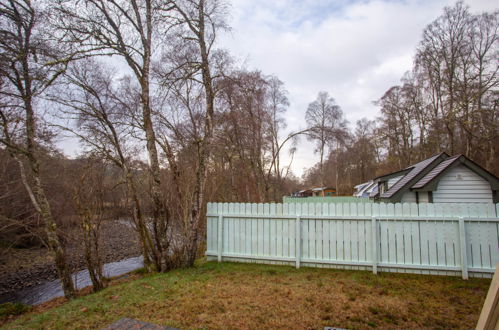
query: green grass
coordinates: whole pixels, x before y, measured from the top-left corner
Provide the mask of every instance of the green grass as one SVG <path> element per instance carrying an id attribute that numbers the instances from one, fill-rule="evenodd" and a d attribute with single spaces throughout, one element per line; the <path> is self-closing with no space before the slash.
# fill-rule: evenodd
<path id="1" fill-rule="evenodd" d="M 467 281 L 452 277 L 383 273 L 376 276 L 368 272 L 305 268 L 295 269 L 291 267 L 235 263 L 203 262 L 192 268 L 151 275 L 133 275 L 140 278 L 111 286 L 101 292 L 84 296 L 51 309 L 31 312 L 21 316 L 13 322 L 5 324 L 5 328 L 34 328 L 38 329 L 73 328 L 102 328 L 124 317 L 134 318 L 142 321 L 182 328 L 321 328 L 328 326 L 347 328 L 384 328 L 388 327 L 413 328 L 469 328 L 475 326 L 491 280 L 471 279 Z"/>

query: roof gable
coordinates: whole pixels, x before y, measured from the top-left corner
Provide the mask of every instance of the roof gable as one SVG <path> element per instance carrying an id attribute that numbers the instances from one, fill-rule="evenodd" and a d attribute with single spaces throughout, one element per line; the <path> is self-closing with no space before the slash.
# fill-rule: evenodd
<path id="1" fill-rule="evenodd" d="M 439 181 L 443 176 L 447 172 L 452 168 L 460 164 L 462 164 L 489 182 L 491 186 L 492 190 L 499 190 L 499 180 L 497 177 L 463 155 L 456 155 L 442 162 L 429 172 L 415 184 L 411 188 L 412 190 L 421 191 L 431 191 L 436 190 Z"/>

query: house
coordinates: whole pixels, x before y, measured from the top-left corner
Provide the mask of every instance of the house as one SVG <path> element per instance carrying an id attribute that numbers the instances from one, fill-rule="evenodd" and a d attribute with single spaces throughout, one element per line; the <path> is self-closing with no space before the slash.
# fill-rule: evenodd
<path id="1" fill-rule="evenodd" d="M 499 179 L 494 175 L 463 155 L 458 155 L 451 157 L 443 152 L 401 170 L 375 178 L 376 189 L 371 192 L 369 197 L 381 202 L 447 203 L 454 202 L 499 203 Z"/>
<path id="2" fill-rule="evenodd" d="M 325 196 L 335 196 L 336 194 L 336 189 L 332 187 L 319 187 L 317 188 L 312 188 L 311 190 L 313 194 L 313 196 L 319 197 L 320 196 L 324 197 Z"/>
<path id="3" fill-rule="evenodd" d="M 331 196 L 335 196 L 336 194 L 336 189 L 331 187 L 316 187 L 318 188 L 313 188 L 301 190 L 296 192 L 292 193 L 292 197 L 306 197 Z"/>
<path id="4" fill-rule="evenodd" d="M 377 186 L 377 183 L 372 180 L 370 180 L 370 181 L 362 183 L 354 187 L 355 191 L 353 195 L 355 197 L 365 198 L 369 198 L 369 196 Z"/>
<path id="5" fill-rule="evenodd" d="M 291 196 L 294 197 L 309 197 L 314 195 L 310 189 L 304 189 L 299 191 L 293 192 Z"/>

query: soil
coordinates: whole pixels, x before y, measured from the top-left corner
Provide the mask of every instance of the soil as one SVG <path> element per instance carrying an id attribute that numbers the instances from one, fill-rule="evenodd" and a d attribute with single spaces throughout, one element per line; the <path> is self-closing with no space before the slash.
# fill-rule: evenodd
<path id="1" fill-rule="evenodd" d="M 56 279 L 57 275 L 52 255 L 49 250 L 45 248 L 35 249 L 6 249 L 4 248 L 0 250 L 0 295 L 12 292 L 29 287 L 38 285 L 44 282 Z M 101 226 L 100 240 L 101 254 L 104 263 L 114 262 L 127 258 L 139 256 L 141 253 L 139 244 L 137 234 L 125 221 L 116 220 L 104 222 Z M 77 230 L 68 238 L 67 248 L 68 258 L 71 262 L 71 266 L 75 272 L 86 268 L 83 253 L 83 242 L 78 237 Z"/>

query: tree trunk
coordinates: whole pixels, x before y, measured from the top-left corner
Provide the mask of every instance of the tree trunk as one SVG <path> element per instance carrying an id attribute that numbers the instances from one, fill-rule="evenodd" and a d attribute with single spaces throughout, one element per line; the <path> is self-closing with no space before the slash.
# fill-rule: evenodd
<path id="1" fill-rule="evenodd" d="M 75 290 L 71 276 L 71 270 L 67 262 L 65 252 L 57 234 L 57 225 L 52 215 L 49 203 L 42 185 L 39 162 L 37 156 L 37 150 L 35 138 L 36 134 L 36 126 L 34 112 L 32 106 L 30 79 L 26 78 L 26 88 L 27 94 L 24 101 L 26 117 L 26 133 L 27 155 L 33 182 L 33 193 L 35 197 L 37 205 L 34 206 L 40 214 L 44 222 L 48 245 L 55 255 L 55 262 L 59 278 L 61 279 L 63 290 L 66 298 L 71 298 L 75 297 Z M 28 73 L 27 62 L 24 62 L 25 66 L 25 72 Z M 27 73 L 26 77 L 30 76 Z"/>
<path id="2" fill-rule="evenodd" d="M 83 225 L 84 236 L 85 256 L 87 267 L 89 274 L 93 287 L 93 293 L 102 290 L 105 286 L 104 279 L 102 273 L 102 261 L 100 257 L 98 240 L 99 238 L 98 233 L 98 229 L 91 228 L 93 225 L 89 218 L 93 215 L 88 214 L 85 218 Z"/>
<path id="3" fill-rule="evenodd" d="M 132 208 L 133 220 L 137 231 L 138 231 L 141 247 L 143 252 L 144 264 L 145 269 L 149 272 L 153 271 L 155 268 L 155 263 L 154 265 L 150 257 L 154 257 L 154 250 L 149 231 L 145 222 L 137 192 L 131 173 L 126 164 L 123 169 L 125 181 L 127 186 L 127 189 L 131 199 L 130 207 Z"/>
<path id="4" fill-rule="evenodd" d="M 198 166 L 196 187 L 194 195 L 194 201 L 191 216 L 191 238 L 189 243 L 188 252 L 187 265 L 192 266 L 197 256 L 199 241 L 199 231 L 202 215 L 203 207 L 205 203 L 205 189 L 208 170 L 207 163 L 210 157 L 213 134 L 214 101 L 215 97 L 212 83 L 212 78 L 209 65 L 209 57 L 205 39 L 205 28 L 204 23 L 205 17 L 204 0 L 200 0 L 198 16 L 199 24 L 198 39 L 201 57 L 201 68 L 204 88 L 206 96 L 206 106 L 205 129 L 204 138 L 199 146 L 198 153 Z"/>
<path id="5" fill-rule="evenodd" d="M 168 249 L 167 233 L 167 229 L 169 222 L 169 213 L 161 189 L 161 183 L 159 161 L 157 149 L 155 132 L 152 123 L 150 101 L 150 71 L 151 51 L 152 29 L 152 9 L 150 1 L 146 2 L 146 14 L 147 36 L 143 42 L 144 50 L 142 75 L 140 80 L 141 90 L 141 98 L 143 121 L 143 127 L 146 137 L 146 144 L 149 161 L 149 167 L 151 178 L 151 193 L 153 201 L 153 231 L 155 243 L 154 254 L 154 262 L 157 271 L 162 271 L 164 258 Z"/>

